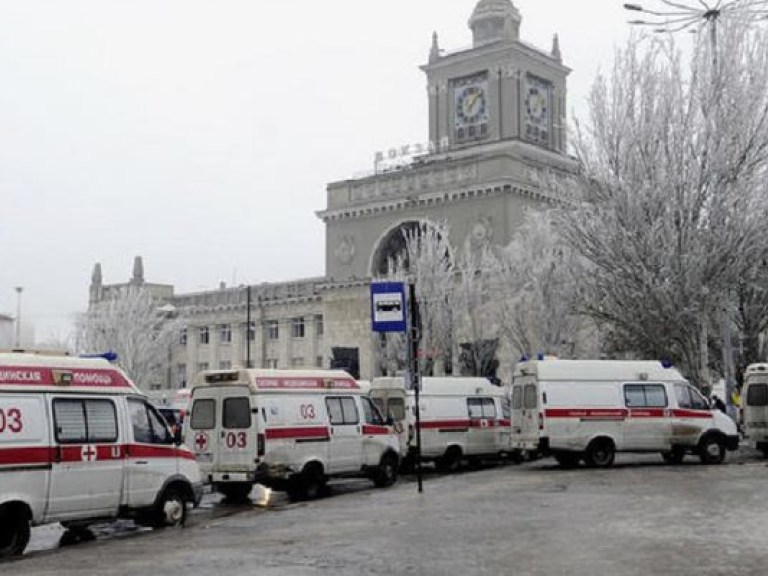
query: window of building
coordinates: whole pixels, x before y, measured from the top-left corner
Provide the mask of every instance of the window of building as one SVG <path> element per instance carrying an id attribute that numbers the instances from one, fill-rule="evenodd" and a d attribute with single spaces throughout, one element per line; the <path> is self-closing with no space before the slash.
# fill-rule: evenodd
<path id="1" fill-rule="evenodd" d="M 232 362 L 229 360 L 220 360 L 218 364 L 219 369 L 222 370 L 230 370 L 232 367 Z"/>
<path id="2" fill-rule="evenodd" d="M 277 320 L 271 320 L 267 322 L 267 335 L 268 339 L 273 340 L 277 340 L 279 337 L 279 328 Z"/>
<path id="3" fill-rule="evenodd" d="M 210 339 L 210 335 L 208 326 L 204 326 L 199 328 L 199 344 L 209 344 Z"/>
<path id="4" fill-rule="evenodd" d="M 318 315 L 315 317 L 316 329 L 316 334 L 321 337 L 324 333 L 324 319 L 322 315 Z"/>
<path id="5" fill-rule="evenodd" d="M 265 368 L 272 369 L 277 369 L 278 367 L 278 360 L 274 358 L 266 358 L 264 362 Z"/>
<path id="6" fill-rule="evenodd" d="M 294 338 L 304 338 L 305 334 L 305 324 L 304 317 L 298 317 L 291 320 L 291 336 Z"/>
<path id="7" fill-rule="evenodd" d="M 667 399 L 665 387 L 661 384 L 625 384 L 624 389 L 625 403 L 628 408 L 636 408 L 667 407 Z"/>
<path id="8" fill-rule="evenodd" d="M 201 362 L 197 364 L 197 371 L 200 372 L 205 371 L 209 369 L 209 363 L 207 362 Z"/>
<path id="9" fill-rule="evenodd" d="M 255 340 L 256 332 L 256 326 L 254 322 L 250 322 L 252 323 L 246 325 L 246 337 L 248 341 L 253 341 Z"/>
<path id="10" fill-rule="evenodd" d="M 317 356 L 316 359 L 315 363 L 316 367 L 321 368 L 323 367 L 323 357 L 321 356 Z"/>
<path id="11" fill-rule="evenodd" d="M 232 335 L 231 324 L 220 324 L 219 327 L 219 338 L 221 343 L 230 343 L 232 340 Z"/>
<path id="12" fill-rule="evenodd" d="M 176 366 L 176 376 L 177 388 L 184 388 L 186 385 L 186 363 L 178 363 Z"/>
<path id="13" fill-rule="evenodd" d="M 295 357 L 291 359 L 291 367 L 296 368 L 304 367 L 305 366 L 305 362 L 303 357 Z"/>
<path id="14" fill-rule="evenodd" d="M 187 328 L 185 327 L 179 331 L 179 343 L 182 347 L 187 345 Z"/>

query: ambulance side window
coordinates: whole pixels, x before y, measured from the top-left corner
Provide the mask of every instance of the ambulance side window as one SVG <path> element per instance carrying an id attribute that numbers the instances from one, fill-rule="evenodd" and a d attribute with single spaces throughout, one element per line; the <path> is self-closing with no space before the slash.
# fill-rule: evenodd
<path id="1" fill-rule="evenodd" d="M 469 417 L 472 419 L 491 419 L 496 417 L 496 411 L 494 401 L 490 398 L 467 398 L 467 404 Z"/>
<path id="2" fill-rule="evenodd" d="M 195 400 L 192 409 L 190 425 L 192 429 L 201 430 L 214 429 L 216 420 L 215 417 L 215 400 L 211 399 L 201 399 L 199 400 Z"/>
<path id="3" fill-rule="evenodd" d="M 117 420 L 115 407 L 113 402 L 109 400 L 83 399 L 54 399 L 53 404 L 56 438 L 59 443 L 102 443 L 115 442 L 117 438 Z"/>
<path id="4" fill-rule="evenodd" d="M 164 421 L 154 408 L 142 401 L 130 399 L 128 401 L 135 442 L 157 444 L 169 444 L 173 442 L 173 438 Z"/>
<path id="5" fill-rule="evenodd" d="M 330 419 L 331 425 L 344 425 L 357 424 L 359 421 L 359 417 L 354 399 L 351 397 L 330 397 L 326 399 L 326 404 Z"/>
<path id="6" fill-rule="evenodd" d="M 238 429 L 247 428 L 251 427 L 250 404 L 248 397 L 233 397 L 224 399 L 223 408 L 223 426 L 228 429 Z"/>
<path id="7" fill-rule="evenodd" d="M 384 425 L 384 420 L 381 415 L 378 409 L 369 399 L 364 397 L 362 400 L 362 404 L 365 422 L 370 424 L 379 425 Z"/>
<path id="8" fill-rule="evenodd" d="M 512 409 L 522 409 L 522 386 L 518 385 L 514 385 L 512 389 Z"/>
<path id="9" fill-rule="evenodd" d="M 664 407 L 668 406 L 666 391 L 663 384 L 625 384 L 624 389 L 625 405 L 629 408 L 637 407 L 641 408 Z"/>
<path id="10" fill-rule="evenodd" d="M 697 409 L 708 409 L 708 404 L 700 394 L 700 393 L 689 386 L 680 384 L 675 384 L 675 393 L 678 407 L 682 408 Z"/>
<path id="11" fill-rule="evenodd" d="M 768 406 L 768 385 L 760 383 L 761 384 L 751 384 L 747 387 L 746 402 L 747 406 Z"/>
<path id="12" fill-rule="evenodd" d="M 389 399 L 388 404 L 388 414 L 396 421 L 405 420 L 406 416 L 406 412 L 404 398 L 394 397 Z"/>
<path id="13" fill-rule="evenodd" d="M 535 384 L 529 384 L 524 386 L 523 403 L 525 409 L 531 409 L 537 407 L 537 392 Z"/>

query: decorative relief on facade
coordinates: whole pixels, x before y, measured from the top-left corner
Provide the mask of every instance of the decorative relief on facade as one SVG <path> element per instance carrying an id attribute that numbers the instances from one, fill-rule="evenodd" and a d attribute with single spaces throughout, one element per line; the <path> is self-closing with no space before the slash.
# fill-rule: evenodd
<path id="1" fill-rule="evenodd" d="M 404 171 L 398 174 L 393 174 L 354 184 L 351 193 L 353 203 L 404 195 L 414 192 L 419 192 L 441 187 L 467 184 L 477 180 L 478 168 L 476 162 L 463 165 L 425 171 Z"/>
<path id="2" fill-rule="evenodd" d="M 351 263 L 354 258 L 355 252 L 355 241 L 353 236 L 349 235 L 344 235 L 340 240 L 334 250 L 334 255 L 339 262 L 346 265 Z"/>
<path id="3" fill-rule="evenodd" d="M 492 242 L 493 238 L 492 218 L 485 216 L 479 216 L 472 224 L 469 233 L 469 242 L 474 247 L 478 247 L 486 245 Z"/>

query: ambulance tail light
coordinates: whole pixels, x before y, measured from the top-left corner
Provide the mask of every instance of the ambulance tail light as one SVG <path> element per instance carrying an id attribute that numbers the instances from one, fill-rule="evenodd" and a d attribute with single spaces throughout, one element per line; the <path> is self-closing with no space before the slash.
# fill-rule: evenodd
<path id="1" fill-rule="evenodd" d="M 540 411 L 538 414 L 538 429 L 540 430 L 544 430 L 544 416 L 543 412 Z"/>
<path id="2" fill-rule="evenodd" d="M 257 435 L 257 455 L 260 457 L 264 456 L 265 452 L 265 435 L 261 433 Z"/>

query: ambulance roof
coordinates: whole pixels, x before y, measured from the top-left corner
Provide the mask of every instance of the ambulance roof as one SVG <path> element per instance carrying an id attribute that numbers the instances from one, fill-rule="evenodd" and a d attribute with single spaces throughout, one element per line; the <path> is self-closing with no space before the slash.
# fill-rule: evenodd
<path id="1" fill-rule="evenodd" d="M 143 394 L 119 368 L 102 358 L 83 358 L 61 355 L 48 355 L 29 353 L 5 352 L 0 354 L 0 391 L 73 392 L 136 394 Z"/>
<path id="2" fill-rule="evenodd" d="M 521 362 L 515 367 L 514 378 L 526 375 L 535 375 L 539 380 L 550 381 L 618 381 L 686 381 L 679 371 L 673 367 L 665 368 L 660 361 L 587 360 L 572 360 L 547 359 Z"/>
<path id="3" fill-rule="evenodd" d="M 768 363 L 756 363 L 750 365 L 746 368 L 745 375 L 745 379 L 753 379 L 763 381 L 768 381 Z"/>
<path id="4" fill-rule="evenodd" d="M 502 394 L 501 388 L 490 383 L 486 378 L 478 377 L 446 377 L 422 377 L 420 393 L 431 395 L 449 395 Z M 381 377 L 374 379 L 371 385 L 371 389 L 404 389 L 404 377 Z"/>
<path id="5" fill-rule="evenodd" d="M 347 392 L 356 392 L 363 393 L 367 391 L 367 387 L 353 379 L 347 372 L 339 370 L 309 370 L 251 369 L 237 368 L 230 370 L 211 370 L 198 373 L 193 380 L 192 388 L 207 386 L 223 386 L 239 384 L 247 384 L 252 393 L 261 392 L 297 392 L 343 390 Z"/>

